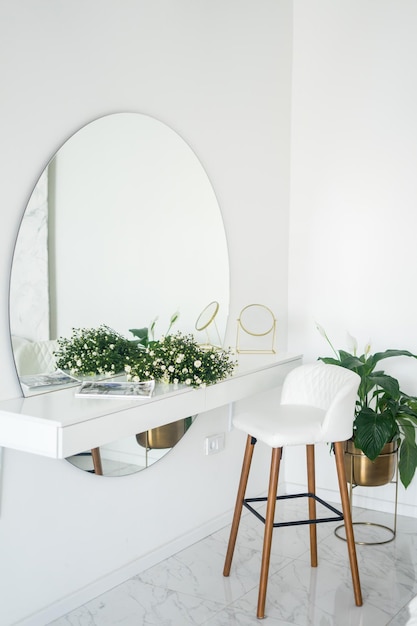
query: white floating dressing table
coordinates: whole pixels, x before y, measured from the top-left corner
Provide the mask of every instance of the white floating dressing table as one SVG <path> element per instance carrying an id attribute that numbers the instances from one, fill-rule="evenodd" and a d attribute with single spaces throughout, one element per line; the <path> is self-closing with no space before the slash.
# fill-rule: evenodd
<path id="1" fill-rule="evenodd" d="M 232 406 L 234 402 L 281 385 L 288 372 L 301 364 L 302 356 L 289 354 L 261 355 L 250 354 L 238 356 L 238 364 L 233 375 L 225 380 L 209 386 L 196 389 L 185 386 L 166 385 L 157 383 L 152 398 L 119 399 L 99 398 L 80 398 L 75 396 L 76 387 L 72 386 L 58 391 L 0 401 L 0 446 L 57 459 L 62 459 L 171 422 L 227 405 Z"/>

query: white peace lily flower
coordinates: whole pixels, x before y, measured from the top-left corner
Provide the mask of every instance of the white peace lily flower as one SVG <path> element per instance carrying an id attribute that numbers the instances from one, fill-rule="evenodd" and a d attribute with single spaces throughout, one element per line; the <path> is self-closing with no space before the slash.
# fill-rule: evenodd
<path id="1" fill-rule="evenodd" d="M 338 353 L 335 349 L 329 338 L 326 333 L 324 329 L 321 325 L 316 322 L 316 328 L 319 332 L 325 339 L 328 343 L 334 353 L 337 359 L 340 355 Z"/>
<path id="2" fill-rule="evenodd" d="M 364 355 L 366 356 L 370 353 L 371 349 L 371 344 L 369 340 L 368 342 L 365 346 L 364 351 Z"/>
<path id="3" fill-rule="evenodd" d="M 353 337 L 348 331 L 347 333 L 348 345 L 349 345 L 352 352 L 355 357 L 357 354 L 358 343 L 355 337 Z"/>
<path id="4" fill-rule="evenodd" d="M 321 335 L 326 339 L 327 339 L 327 335 L 324 329 L 320 324 L 316 322 L 316 328 Z"/>

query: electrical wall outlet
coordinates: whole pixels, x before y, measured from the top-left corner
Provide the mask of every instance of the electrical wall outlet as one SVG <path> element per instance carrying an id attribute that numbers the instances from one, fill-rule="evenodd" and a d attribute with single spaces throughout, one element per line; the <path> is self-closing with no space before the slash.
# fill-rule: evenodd
<path id="1" fill-rule="evenodd" d="M 221 433 L 207 437 L 206 436 L 205 443 L 205 454 L 208 455 L 214 454 L 224 449 L 225 445 L 225 433 Z"/>

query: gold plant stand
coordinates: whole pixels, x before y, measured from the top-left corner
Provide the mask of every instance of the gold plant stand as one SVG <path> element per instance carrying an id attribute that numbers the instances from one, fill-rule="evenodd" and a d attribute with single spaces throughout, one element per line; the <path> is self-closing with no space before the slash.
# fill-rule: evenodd
<path id="1" fill-rule="evenodd" d="M 382 452 L 378 459 L 387 461 L 391 458 L 395 464 L 395 479 L 392 478 L 385 483 L 377 483 L 373 485 L 370 484 L 366 485 L 360 481 L 355 482 L 354 467 L 355 462 L 359 457 L 363 457 L 363 453 L 353 447 L 345 450 L 345 465 L 350 467 L 347 473 L 347 477 L 349 484 L 349 496 L 350 508 L 352 512 L 353 489 L 358 486 L 381 486 L 384 484 L 395 484 L 395 492 L 393 520 L 393 528 L 378 523 L 370 522 L 353 522 L 353 526 L 371 526 L 381 528 L 389 532 L 391 535 L 388 539 L 380 541 L 354 541 L 358 545 L 381 545 L 392 542 L 396 536 L 397 520 L 398 492 L 398 449 L 395 445 L 391 451 L 387 452 Z M 344 525 L 339 525 L 334 532 L 339 539 L 346 541 L 346 538 L 341 535 L 339 531 L 344 528 Z"/>

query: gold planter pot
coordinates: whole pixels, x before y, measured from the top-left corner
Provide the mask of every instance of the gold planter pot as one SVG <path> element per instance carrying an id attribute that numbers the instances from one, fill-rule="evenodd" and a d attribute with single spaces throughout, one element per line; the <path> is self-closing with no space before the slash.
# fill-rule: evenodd
<path id="1" fill-rule="evenodd" d="M 187 418 L 140 433 L 136 435 L 137 442 L 143 447 L 151 449 L 160 449 L 171 448 L 180 440 L 187 430 Z"/>
<path id="2" fill-rule="evenodd" d="M 390 483 L 393 479 L 396 467 L 397 450 L 397 446 L 396 442 L 387 443 L 382 450 L 380 455 L 372 462 L 360 449 L 356 448 L 353 441 L 347 441 L 345 451 L 345 464 L 346 476 L 348 483 L 360 486 L 381 486 Z"/>

